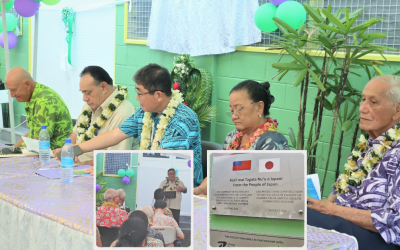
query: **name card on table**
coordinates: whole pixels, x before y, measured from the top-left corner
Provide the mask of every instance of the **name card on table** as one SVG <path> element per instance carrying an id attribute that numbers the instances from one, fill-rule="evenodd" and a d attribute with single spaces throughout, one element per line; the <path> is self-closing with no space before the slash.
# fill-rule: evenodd
<path id="1" fill-rule="evenodd" d="M 240 154 L 232 154 L 230 153 L 214 155 L 213 160 L 211 186 L 210 209 L 210 214 L 256 217 L 262 217 L 292 219 L 304 220 L 305 203 L 306 199 L 305 184 L 305 164 L 306 157 L 302 151 L 294 151 L 282 153 L 282 151 L 259 151 L 255 152 Z"/>

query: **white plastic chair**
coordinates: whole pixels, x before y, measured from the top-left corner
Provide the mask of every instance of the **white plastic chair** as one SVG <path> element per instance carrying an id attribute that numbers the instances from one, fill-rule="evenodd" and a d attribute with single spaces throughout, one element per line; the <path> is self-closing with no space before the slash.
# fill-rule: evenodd
<path id="1" fill-rule="evenodd" d="M 175 228 L 168 226 L 153 226 L 150 228 L 152 228 L 162 233 L 164 240 L 165 244 L 169 244 L 174 242 L 176 239 L 176 232 Z"/>

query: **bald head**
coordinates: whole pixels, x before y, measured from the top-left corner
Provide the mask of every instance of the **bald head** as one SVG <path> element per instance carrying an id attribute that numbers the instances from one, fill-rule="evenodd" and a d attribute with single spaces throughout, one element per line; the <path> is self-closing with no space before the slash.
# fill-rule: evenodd
<path id="1" fill-rule="evenodd" d="M 8 90 L 10 91 L 11 97 L 15 97 L 18 102 L 29 102 L 33 92 L 36 84 L 32 77 L 31 76 L 28 71 L 23 68 L 19 67 L 15 67 L 9 71 L 5 78 L 5 83 Z"/>

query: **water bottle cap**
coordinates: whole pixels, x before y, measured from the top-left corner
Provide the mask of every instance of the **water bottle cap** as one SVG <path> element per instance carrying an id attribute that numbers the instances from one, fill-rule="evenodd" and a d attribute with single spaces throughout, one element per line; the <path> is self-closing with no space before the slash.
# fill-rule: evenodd
<path id="1" fill-rule="evenodd" d="M 71 143 L 71 139 L 70 138 L 66 138 L 65 141 L 65 143 Z"/>
<path id="2" fill-rule="evenodd" d="M 41 125 L 41 129 L 47 129 L 47 125 Z"/>

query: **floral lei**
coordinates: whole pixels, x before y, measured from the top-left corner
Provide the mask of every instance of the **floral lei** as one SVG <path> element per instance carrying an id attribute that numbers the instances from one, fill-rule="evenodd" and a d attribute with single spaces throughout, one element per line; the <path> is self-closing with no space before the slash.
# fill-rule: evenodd
<path id="1" fill-rule="evenodd" d="M 170 187 L 170 190 L 173 190 L 177 188 L 179 183 L 179 179 L 177 176 L 175 180 L 175 185 L 172 187 Z M 166 177 L 166 190 L 168 189 L 169 185 L 169 179 L 170 178 Z"/>
<path id="2" fill-rule="evenodd" d="M 101 205 L 103 206 L 114 207 L 118 208 L 118 205 L 115 204 L 111 202 L 105 202 Z"/>
<path id="3" fill-rule="evenodd" d="M 349 191 L 348 185 L 351 185 L 355 187 L 360 186 L 367 175 L 373 171 L 375 165 L 381 161 L 383 156 L 387 150 L 391 150 L 393 146 L 397 143 L 400 138 L 400 122 L 396 127 L 388 130 L 385 134 L 382 139 L 378 138 L 381 145 L 377 147 L 368 154 L 364 158 L 361 165 L 357 167 L 357 161 L 365 151 L 367 147 L 368 141 L 363 134 L 360 135 L 359 142 L 352 151 L 352 155 L 349 156 L 346 164 L 344 165 L 345 169 L 344 173 L 339 176 L 338 181 L 333 184 L 336 185 L 336 190 L 338 194 L 342 194 Z"/>
<path id="4" fill-rule="evenodd" d="M 254 132 L 253 136 L 250 137 L 248 142 L 246 143 L 244 147 L 239 150 L 248 150 L 257 138 L 268 131 L 276 132 L 280 132 L 277 129 L 278 124 L 276 120 L 274 120 L 269 117 L 267 117 L 267 122 L 263 124 Z M 240 147 L 241 141 L 244 135 L 244 132 L 239 132 L 235 137 L 235 138 L 232 142 L 227 149 L 228 150 L 236 150 Z"/>
<path id="5" fill-rule="evenodd" d="M 169 103 L 163 112 L 159 123 L 157 126 L 157 128 L 153 142 L 151 146 L 151 150 L 157 150 L 159 147 L 159 143 L 165 134 L 165 130 L 170 120 L 175 114 L 175 110 L 183 101 L 182 94 L 177 90 L 172 90 L 172 97 Z M 152 128 L 153 120 L 150 112 L 145 112 L 143 120 L 143 124 L 142 129 L 140 145 L 140 150 L 149 150 L 150 144 L 150 140 Z"/>
<path id="6" fill-rule="evenodd" d="M 77 143 L 81 143 L 88 140 L 92 139 L 95 135 L 95 131 L 96 129 L 100 130 L 104 126 L 106 121 L 110 118 L 123 101 L 128 98 L 128 94 L 127 87 L 117 85 L 118 93 L 108 106 L 105 108 L 100 116 L 96 121 L 96 122 L 91 125 L 92 110 L 88 107 L 87 109 L 83 111 L 78 122 L 78 127 L 77 125 L 78 132 L 77 139 Z"/>

